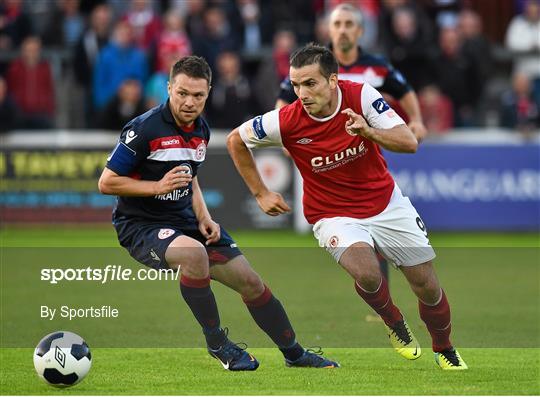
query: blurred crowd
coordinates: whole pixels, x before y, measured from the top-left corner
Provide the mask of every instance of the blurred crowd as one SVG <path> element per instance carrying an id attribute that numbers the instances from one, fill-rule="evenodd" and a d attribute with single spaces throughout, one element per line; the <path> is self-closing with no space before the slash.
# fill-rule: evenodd
<path id="1" fill-rule="evenodd" d="M 83 128 L 119 130 L 131 118 L 166 100 L 169 67 L 180 57 L 191 54 L 205 56 L 214 73 L 211 95 L 207 103 L 206 117 L 213 128 L 232 128 L 253 115 L 273 109 L 281 81 L 287 76 L 289 55 L 298 46 L 312 41 L 328 45 L 326 16 L 330 9 L 343 1 L 320 0 L 28 0 L 0 0 L 0 132 L 14 129 Z M 359 44 L 367 51 L 383 54 L 402 73 L 417 92 L 427 128 L 434 134 L 462 127 L 503 127 L 526 132 L 540 128 L 540 0 L 357 0 L 348 1 L 360 9 L 364 17 L 364 33 Z M 497 26 L 487 35 L 484 26 L 495 21 L 502 33 L 497 38 Z"/>

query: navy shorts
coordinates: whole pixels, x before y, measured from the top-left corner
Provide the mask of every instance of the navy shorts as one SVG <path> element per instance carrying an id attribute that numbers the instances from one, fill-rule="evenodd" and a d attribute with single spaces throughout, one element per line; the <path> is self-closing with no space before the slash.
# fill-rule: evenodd
<path id="1" fill-rule="evenodd" d="M 193 224 L 180 226 L 158 224 L 151 224 L 134 221 L 123 220 L 114 224 L 120 244 L 127 249 L 131 256 L 139 262 L 154 269 L 168 269 L 169 267 L 165 259 L 165 254 L 167 249 L 174 239 L 182 235 L 185 235 L 198 241 L 205 245 L 206 239 L 198 229 L 198 224 Z M 230 235 L 220 225 L 221 231 L 221 236 L 220 240 L 205 247 L 210 261 L 210 265 L 225 263 L 242 253 Z"/>

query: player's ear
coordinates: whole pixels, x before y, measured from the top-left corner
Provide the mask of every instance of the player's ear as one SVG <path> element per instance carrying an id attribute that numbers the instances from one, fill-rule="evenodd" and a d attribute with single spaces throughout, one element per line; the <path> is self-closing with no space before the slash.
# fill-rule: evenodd
<path id="1" fill-rule="evenodd" d="M 338 76 L 336 73 L 332 73 L 329 78 L 329 82 L 331 89 L 335 89 L 337 87 L 338 83 Z"/>
<path id="2" fill-rule="evenodd" d="M 167 81 L 167 90 L 169 97 L 171 94 L 171 85 L 170 81 L 171 80 Z"/>

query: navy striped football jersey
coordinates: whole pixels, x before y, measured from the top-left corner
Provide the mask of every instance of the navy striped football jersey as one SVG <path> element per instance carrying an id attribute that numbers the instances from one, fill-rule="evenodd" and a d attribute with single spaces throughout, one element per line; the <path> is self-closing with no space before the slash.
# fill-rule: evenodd
<path id="1" fill-rule="evenodd" d="M 207 146 L 210 138 L 210 131 L 207 123 L 202 117 L 198 117 L 191 128 L 182 128 L 177 125 L 171 113 L 168 102 L 154 108 L 135 118 L 124 127 L 117 144 L 107 161 L 106 167 L 121 176 L 126 176 L 136 179 L 152 181 L 159 181 L 168 171 L 177 166 L 187 166 L 191 174 L 195 177 L 199 168 L 205 159 Z M 119 219 L 138 219 L 157 222 L 164 221 L 177 224 L 192 224 L 197 222 L 192 206 L 192 187 L 191 182 L 188 186 L 177 189 L 170 193 L 146 197 L 119 196 L 113 214 L 113 221 Z"/>

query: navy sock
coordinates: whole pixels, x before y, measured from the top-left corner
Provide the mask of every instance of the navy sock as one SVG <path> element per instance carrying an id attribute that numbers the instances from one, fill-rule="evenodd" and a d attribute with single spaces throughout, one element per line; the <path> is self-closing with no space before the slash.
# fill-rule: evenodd
<path id="1" fill-rule="evenodd" d="M 300 344 L 296 343 L 292 347 L 284 348 L 280 348 L 280 350 L 283 354 L 285 358 L 291 361 L 295 361 L 303 355 L 305 350 L 304 349 Z"/>
<path id="2" fill-rule="evenodd" d="M 280 301 L 275 298 L 269 288 L 266 285 L 264 292 L 257 298 L 251 301 L 244 299 L 250 313 L 257 324 L 273 341 L 280 349 L 286 357 L 291 360 L 295 360 L 303 354 L 304 350 L 295 340 L 295 333 L 286 313 Z"/>
<path id="3" fill-rule="evenodd" d="M 183 297 L 196 319 L 202 327 L 208 345 L 214 349 L 218 348 L 223 342 L 225 338 L 224 334 L 220 327 L 220 319 L 214 295 L 210 287 L 210 278 L 200 279 L 193 279 L 182 275 L 180 282 L 180 289 Z"/>

